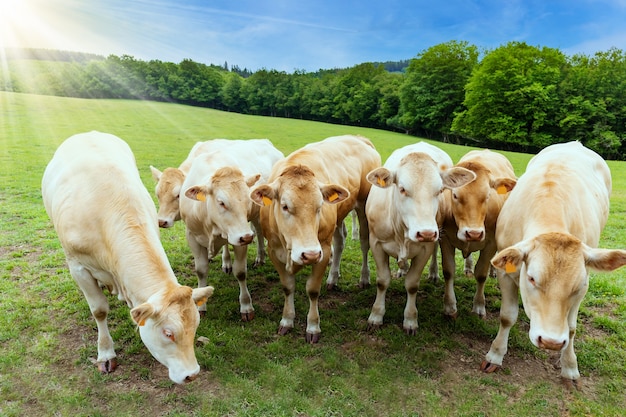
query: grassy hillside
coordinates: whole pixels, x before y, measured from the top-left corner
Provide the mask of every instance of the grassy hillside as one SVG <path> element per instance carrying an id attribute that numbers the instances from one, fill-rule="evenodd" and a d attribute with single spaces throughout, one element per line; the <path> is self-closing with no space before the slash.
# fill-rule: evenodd
<path id="1" fill-rule="evenodd" d="M 219 260 L 213 263 L 209 281 L 217 289 L 197 333 L 210 341 L 195 349 L 203 372 L 195 383 L 176 387 L 168 380 L 166 370 L 151 357 L 132 325 L 127 307 L 111 296 L 112 312 L 109 323 L 121 367 L 112 375 L 100 376 L 91 362 L 96 355 L 96 330 L 87 305 L 67 270 L 63 253 L 41 202 L 40 183 L 43 171 L 58 145 L 71 134 L 93 130 L 112 133 L 126 140 L 134 151 L 144 183 L 152 193 L 154 184 L 147 166 L 163 168 L 180 164 L 195 141 L 216 138 L 268 138 L 286 154 L 305 144 L 335 135 L 351 133 L 370 137 L 384 159 L 395 149 L 419 139 L 389 132 L 295 120 L 249 116 L 162 103 L 74 99 L 0 92 L 0 416 L 123 416 L 146 415 L 175 416 L 247 416 L 290 415 L 305 416 L 433 416 L 622 415 L 626 401 L 626 267 L 611 274 L 595 274 L 580 313 L 576 345 L 583 386 L 582 392 L 564 392 L 554 363 L 558 356 L 535 349 L 527 338 L 528 320 L 522 315 L 512 331 L 503 371 L 485 376 L 477 369 L 498 329 L 499 294 L 496 281 L 490 278 L 486 289 L 488 317 L 483 321 L 469 314 L 475 283 L 457 274 L 458 320 L 447 322 L 442 315 L 443 285 L 423 281 L 418 295 L 419 335 L 410 338 L 401 331 L 402 313 L 406 297 L 402 280 L 394 280 L 388 293 L 385 325 L 377 332 L 367 333 L 367 318 L 375 297 L 375 287 L 358 290 L 359 254 L 357 242 L 348 241 L 338 291 L 322 294 L 320 304 L 322 340 L 315 346 L 304 344 L 304 324 L 308 304 L 301 279 L 296 292 L 296 328 L 284 338 L 276 335 L 284 301 L 278 278 L 270 262 L 249 270 L 249 285 L 257 315 L 250 324 L 239 321 L 236 278 L 221 273 Z M 613 248 L 626 247 L 626 162 L 610 162 L 614 180 L 611 215 L 600 245 Z M 161 231 L 162 241 L 181 284 L 196 285 L 193 261 L 184 238 L 184 225 Z M 520 176 L 531 155 L 506 153 Z M 457 161 L 469 148 L 437 143 Z"/>

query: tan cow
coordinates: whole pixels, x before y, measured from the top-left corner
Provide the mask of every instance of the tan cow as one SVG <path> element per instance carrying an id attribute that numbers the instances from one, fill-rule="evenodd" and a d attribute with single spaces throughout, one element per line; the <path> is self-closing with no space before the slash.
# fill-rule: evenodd
<path id="1" fill-rule="evenodd" d="M 463 186 L 445 190 L 441 197 L 439 214 L 442 233 L 439 244 L 442 256 L 442 266 L 445 283 L 444 290 L 444 315 L 455 318 L 457 314 L 456 298 L 454 290 L 455 268 L 455 249 L 459 249 L 466 260 L 466 270 L 471 267 L 471 253 L 481 251 L 473 272 L 477 283 L 472 312 L 483 318 L 486 316 L 486 310 L 484 292 L 485 283 L 490 269 L 490 261 L 496 252 L 495 232 L 497 219 L 503 204 L 516 183 L 516 178 L 513 167 L 504 155 L 488 150 L 472 150 L 462 157 L 455 166 L 465 168 L 477 175 L 475 180 Z"/>
<path id="2" fill-rule="evenodd" d="M 156 182 L 155 191 L 159 204 L 158 213 L 159 226 L 163 228 L 168 228 L 173 226 L 175 222 L 181 219 L 180 213 L 179 202 L 182 185 L 194 159 L 200 154 L 214 150 L 219 148 L 223 140 L 216 139 L 204 142 L 197 142 L 192 148 L 188 156 L 178 168 L 167 168 L 162 171 L 151 165 L 150 167 L 153 178 Z"/>
<path id="3" fill-rule="evenodd" d="M 265 262 L 265 250 L 259 218 L 259 207 L 249 199 L 250 187 L 256 183 L 265 184 L 274 164 L 285 156 L 266 139 L 251 139 L 249 140 L 220 140 L 215 150 L 196 156 L 182 186 L 183 196 L 180 200 L 180 208 L 181 216 L 186 226 L 186 237 L 194 258 L 199 287 L 206 287 L 209 262 L 223 246 L 223 254 L 228 254 L 228 244 L 233 245 L 234 257 L 232 271 L 239 282 L 240 290 L 240 311 L 243 322 L 254 319 L 254 311 L 247 285 L 247 246 L 254 239 L 255 233 L 250 226 L 251 222 L 256 231 L 258 247 L 255 265 Z M 201 312 L 205 311 L 205 307 L 201 307 Z M 229 269 L 223 268 L 229 274 Z"/>
<path id="4" fill-rule="evenodd" d="M 60 145 L 45 171 L 42 182 L 42 191 L 45 208 L 53 223 L 66 256 L 70 272 L 84 294 L 98 326 L 98 352 L 97 365 L 102 373 L 114 372 L 117 364 L 113 341 L 108 330 L 107 319 L 109 305 L 102 288 L 106 288 L 128 304 L 132 318 L 138 325 L 141 338 L 154 357 L 169 369 L 169 377 L 176 383 L 188 382 L 196 378 L 200 369 L 194 353 L 195 334 L 200 319 L 195 303 L 202 304 L 214 292 L 212 287 L 193 290 L 189 287 L 179 285 L 161 245 L 155 205 L 139 176 L 132 151 L 124 141 L 112 135 L 93 131 L 72 136 Z"/>
<path id="5" fill-rule="evenodd" d="M 570 142 L 547 147 L 532 159 L 502 208 L 497 224 L 496 239 L 499 252 L 491 262 L 498 270 L 498 278 L 502 296 L 499 331 L 481 367 L 484 372 L 493 372 L 500 367 L 507 348 L 509 331 L 518 318 L 518 297 L 520 292 L 524 309 L 530 320 L 529 336 L 533 344 L 539 348 L 560 351 L 561 376 L 566 385 L 575 387 L 580 376 L 573 344 L 579 307 L 588 288 L 590 270 L 610 271 L 626 264 L 626 250 L 596 249 L 609 213 L 609 199 L 611 191 L 611 176 L 608 166 L 601 157 L 578 142 Z"/>
<path id="6" fill-rule="evenodd" d="M 321 334 L 318 302 L 324 273 L 331 257 L 331 240 L 332 244 L 332 265 L 327 284 L 330 288 L 335 284 L 345 240 L 344 219 L 353 208 L 358 213 L 363 261 L 361 271 L 361 285 L 369 284 L 369 270 L 367 266 L 367 254 L 369 247 L 367 239 L 368 228 L 364 208 L 370 186 L 366 179 L 367 173 L 380 165 L 380 156 L 370 141 L 364 137 L 346 135 L 328 138 L 320 142 L 312 143 L 292 153 L 275 165 L 268 184 L 255 187 L 249 195 L 255 203 L 261 206 L 261 221 L 268 244 L 268 254 L 279 274 L 285 297 L 283 313 L 278 332 L 283 335 L 293 328 L 295 315 L 294 304 L 295 276 L 301 268 L 310 264 L 312 268 L 306 287 L 310 303 L 307 319 L 306 342 L 317 343 Z"/>
<path id="7" fill-rule="evenodd" d="M 437 221 L 439 197 L 445 188 L 456 188 L 474 180 L 475 174 L 467 169 L 453 166 L 453 162 L 443 150 L 425 142 L 420 142 L 395 150 L 386 161 L 384 166 L 374 170 L 367 175 L 367 180 L 373 185 L 365 208 L 370 229 L 370 245 L 377 269 L 377 295 L 368 320 L 368 327 L 372 329 L 382 326 L 385 310 L 385 295 L 391 279 L 389 256 L 396 258 L 401 269 L 406 268 L 408 260 L 411 261 L 405 276 L 405 287 L 407 291 L 407 299 L 404 315 L 403 327 L 406 333 L 414 335 L 418 327 L 416 301 L 416 296 L 422 271 L 432 254 L 439 236 L 439 227 Z"/>

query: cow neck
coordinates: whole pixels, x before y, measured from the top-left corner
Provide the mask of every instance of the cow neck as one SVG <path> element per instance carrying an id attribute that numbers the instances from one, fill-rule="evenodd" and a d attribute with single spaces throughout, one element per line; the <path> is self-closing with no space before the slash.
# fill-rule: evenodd
<path id="1" fill-rule="evenodd" d="M 115 253 L 111 253 L 116 265 L 116 278 L 120 298 L 125 300 L 131 308 L 145 302 L 155 294 L 173 287 L 179 285 L 171 268 L 166 254 L 160 242 L 158 232 L 144 226 L 132 227 L 120 232 L 126 235 L 126 244 Z"/>

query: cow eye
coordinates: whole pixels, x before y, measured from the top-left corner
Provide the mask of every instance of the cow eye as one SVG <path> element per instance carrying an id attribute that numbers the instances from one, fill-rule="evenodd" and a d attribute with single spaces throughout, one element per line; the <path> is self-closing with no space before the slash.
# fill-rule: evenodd
<path id="1" fill-rule="evenodd" d="M 220 207 L 225 208 L 226 208 L 226 206 L 224 202 L 220 200 L 219 199 L 218 203 Z"/>
<path id="2" fill-rule="evenodd" d="M 289 210 L 288 206 L 287 204 L 283 204 L 281 208 L 282 208 L 283 212 L 288 212 Z"/>
<path id="3" fill-rule="evenodd" d="M 456 193 L 454 191 L 452 194 L 454 199 L 457 200 L 458 198 Z"/>
<path id="4" fill-rule="evenodd" d="M 528 276 L 528 281 L 532 284 L 530 285 L 535 286 L 536 284 L 534 277 L 530 276 Z"/>
<path id="5" fill-rule="evenodd" d="M 399 192 L 403 195 L 406 195 L 406 189 L 404 187 L 400 186 L 399 188 Z"/>
<path id="6" fill-rule="evenodd" d="M 169 329 L 163 329 L 163 335 L 167 338 L 171 340 L 173 342 L 175 342 L 175 337 L 173 332 Z"/>

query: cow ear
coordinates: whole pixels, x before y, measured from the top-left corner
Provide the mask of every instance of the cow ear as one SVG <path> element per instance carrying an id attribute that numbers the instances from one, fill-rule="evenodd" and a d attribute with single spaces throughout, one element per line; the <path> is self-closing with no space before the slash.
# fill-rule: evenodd
<path id="1" fill-rule="evenodd" d="M 375 186 L 382 188 L 387 188 L 395 182 L 395 179 L 392 173 L 387 169 L 383 167 L 379 167 L 369 172 L 366 178 L 368 182 Z"/>
<path id="2" fill-rule="evenodd" d="M 345 188 L 338 185 L 333 184 L 331 185 L 324 185 L 320 186 L 320 190 L 322 194 L 324 201 L 331 204 L 336 204 L 341 202 L 345 200 L 350 196 L 350 192 Z"/>
<path id="3" fill-rule="evenodd" d="M 622 250 L 616 250 L 592 248 L 585 245 L 584 250 L 584 257 L 586 265 L 594 270 L 603 271 L 612 271 L 622 266 L 626 265 L 626 251 Z"/>
<path id="4" fill-rule="evenodd" d="M 497 191 L 498 194 L 505 194 L 513 190 L 516 184 L 517 180 L 505 177 L 490 180 L 490 186 Z"/>
<path id="5" fill-rule="evenodd" d="M 161 171 L 151 165 L 150 164 L 150 169 L 154 180 L 157 182 L 160 180 L 162 173 Z"/>
<path id="6" fill-rule="evenodd" d="M 185 196 L 193 200 L 205 202 L 206 201 L 206 197 L 210 192 L 210 188 L 206 186 L 192 186 L 185 191 Z"/>
<path id="7" fill-rule="evenodd" d="M 496 255 L 492 258 L 491 263 L 494 267 L 503 270 L 507 273 L 514 273 L 519 271 L 524 260 L 525 256 L 524 252 L 516 246 L 511 246 L 501 251 Z"/>
<path id="8" fill-rule="evenodd" d="M 212 295 L 214 291 L 214 287 L 210 286 L 206 286 L 208 287 L 194 288 L 192 294 L 192 298 L 194 302 L 197 306 L 202 306 Z"/>
<path id="9" fill-rule="evenodd" d="M 146 320 L 152 316 L 156 315 L 156 311 L 153 305 L 149 303 L 144 303 L 134 308 L 130 312 L 131 316 L 134 322 L 139 326 L 145 325 Z"/>
<path id="10" fill-rule="evenodd" d="M 260 179 L 261 175 L 262 174 L 255 174 L 257 175 L 253 175 L 246 178 L 245 181 L 248 187 L 251 187 Z"/>
<path id="11" fill-rule="evenodd" d="M 453 167 L 442 172 L 441 175 L 444 187 L 449 188 L 457 188 L 465 185 L 475 180 L 476 174 L 472 171 L 465 168 L 459 167 Z"/>
<path id="12" fill-rule="evenodd" d="M 256 204 L 260 206 L 266 206 L 270 205 L 272 201 L 275 197 L 275 192 L 271 185 L 267 184 L 262 185 L 258 186 L 251 191 L 250 195 L 250 199 Z"/>

